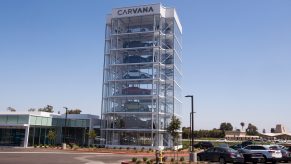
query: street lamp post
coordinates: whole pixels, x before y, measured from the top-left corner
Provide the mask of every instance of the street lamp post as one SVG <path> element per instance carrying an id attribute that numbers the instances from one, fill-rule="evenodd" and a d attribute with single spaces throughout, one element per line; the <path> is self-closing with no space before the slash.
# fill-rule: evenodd
<path id="1" fill-rule="evenodd" d="M 67 130 L 67 115 L 68 111 L 67 113 L 68 109 L 67 107 L 62 107 L 66 110 L 65 115 L 65 123 L 63 137 L 63 144 L 67 143 L 66 142 L 65 136 L 67 131 L 66 128 Z"/>
<path id="2" fill-rule="evenodd" d="M 193 135 L 194 127 L 194 116 L 193 118 L 194 110 L 194 106 L 193 95 L 188 95 L 184 97 L 190 97 L 191 99 L 191 111 L 190 116 L 191 114 L 190 118 L 191 122 L 190 128 L 191 127 L 190 131 L 192 132 L 190 132 L 191 138 L 191 145 L 192 143 L 191 147 L 191 151 L 193 151 L 193 147 L 194 139 Z"/>
<path id="3" fill-rule="evenodd" d="M 193 137 L 192 130 L 192 123 L 191 125 L 192 119 L 192 112 L 189 113 L 190 115 L 189 114 L 190 118 L 190 136 L 189 141 L 190 139 L 190 146 L 189 144 L 190 148 L 191 153 L 192 151 L 192 147 L 193 149 L 192 144 L 193 144 L 192 141 L 192 135 Z"/>
<path id="4" fill-rule="evenodd" d="M 190 141 L 191 146 L 190 144 L 191 147 L 190 152 L 191 150 L 190 155 L 190 161 L 192 161 L 196 162 L 196 158 L 194 159 L 193 147 L 194 141 L 194 135 L 193 137 L 194 133 L 194 96 L 192 95 L 188 95 L 184 97 L 190 97 L 191 99 L 191 106 L 190 121 L 190 128 L 191 142 Z"/>

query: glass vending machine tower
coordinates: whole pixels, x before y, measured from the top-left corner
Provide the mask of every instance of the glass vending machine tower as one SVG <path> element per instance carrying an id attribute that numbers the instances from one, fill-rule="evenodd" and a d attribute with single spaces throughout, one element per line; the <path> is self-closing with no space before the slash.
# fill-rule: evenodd
<path id="1" fill-rule="evenodd" d="M 104 139 L 104 144 L 108 147 L 141 147 L 162 148 L 173 146 L 172 140 L 166 129 L 173 115 L 181 119 L 180 114 L 182 106 L 181 97 L 181 40 L 182 28 L 174 8 L 167 8 L 158 3 L 149 5 L 137 6 L 113 9 L 111 14 L 107 15 L 105 38 L 104 70 L 103 74 L 102 109 L 101 115 L 103 122 L 101 132 Z"/>

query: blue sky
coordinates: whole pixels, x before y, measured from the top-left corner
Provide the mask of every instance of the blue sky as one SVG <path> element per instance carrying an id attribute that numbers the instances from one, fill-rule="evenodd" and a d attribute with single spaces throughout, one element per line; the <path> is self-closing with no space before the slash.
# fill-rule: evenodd
<path id="1" fill-rule="evenodd" d="M 291 9 L 291 0 L 236 0 L 223 0 L 219 1 L 213 0 L 156 1 L 152 0 L 143 1 L 91 0 L 82 1 L 78 0 L 0 0 L 0 111 L 5 111 L 8 106 L 14 107 L 19 111 L 25 111 L 30 108 L 40 108 L 48 104 L 53 105 L 56 111 L 63 110 L 63 106 L 82 109 L 84 113 L 100 114 L 102 79 L 105 15 L 111 12 L 111 8 L 160 2 L 166 6 L 175 7 L 180 18 L 183 28 L 183 95 L 195 94 L 195 129 L 207 129 L 218 128 L 221 122 L 231 122 L 235 128 L 240 128 L 239 122 L 254 123 L 260 130 L 264 128 L 268 131 L 278 123 L 285 125 L 291 132 Z M 183 114 L 183 126 L 189 126 L 190 99 L 184 99 Z"/>

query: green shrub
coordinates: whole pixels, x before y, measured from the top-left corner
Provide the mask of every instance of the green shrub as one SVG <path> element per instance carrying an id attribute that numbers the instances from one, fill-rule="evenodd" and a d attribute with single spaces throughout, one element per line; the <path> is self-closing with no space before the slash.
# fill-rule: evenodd
<path id="1" fill-rule="evenodd" d="M 146 164 L 151 164 L 152 163 L 149 159 L 148 161 L 147 159 Z"/>
<path id="2" fill-rule="evenodd" d="M 180 157 L 180 161 L 185 161 L 185 158 L 184 157 Z"/>
<path id="3" fill-rule="evenodd" d="M 145 162 L 149 159 L 147 157 L 143 157 L 143 161 Z"/>
<path id="4" fill-rule="evenodd" d="M 129 147 L 125 148 L 128 150 L 131 148 Z"/>
<path id="5" fill-rule="evenodd" d="M 122 148 L 123 147 L 119 147 L 120 151 Z"/>
<path id="6" fill-rule="evenodd" d="M 73 143 L 69 144 L 69 145 L 71 149 L 76 149 L 80 147 L 76 144 L 74 143 Z"/>
<path id="7" fill-rule="evenodd" d="M 166 162 L 167 161 L 167 157 L 165 155 L 162 159 L 163 162 Z"/>
<path id="8" fill-rule="evenodd" d="M 113 149 L 116 149 L 116 147 L 113 147 Z"/>
<path id="9" fill-rule="evenodd" d="M 140 160 L 136 161 L 136 164 L 141 164 L 142 162 L 143 161 Z"/>
<path id="10" fill-rule="evenodd" d="M 132 162 L 136 162 L 137 160 L 136 156 L 135 158 L 134 156 L 132 159 Z"/>
<path id="11" fill-rule="evenodd" d="M 172 162 L 176 161 L 175 160 L 172 156 L 171 161 Z"/>
<path id="12" fill-rule="evenodd" d="M 143 147 L 142 147 L 141 150 L 143 153 L 145 148 Z"/>

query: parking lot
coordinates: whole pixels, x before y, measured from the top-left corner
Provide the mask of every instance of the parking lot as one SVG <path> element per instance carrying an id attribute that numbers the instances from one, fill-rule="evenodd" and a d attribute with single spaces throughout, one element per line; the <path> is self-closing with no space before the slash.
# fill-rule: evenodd
<path id="1" fill-rule="evenodd" d="M 119 164 L 123 161 L 127 161 L 133 157 L 132 155 L 109 154 L 85 153 L 63 153 L 57 152 L 43 153 L 27 152 L 29 153 L 17 152 L 12 152 L 8 153 L 4 152 L 0 152 L 0 159 L 1 159 L 0 163 L 3 164 L 14 164 L 18 163 L 25 164 L 32 164 L 36 163 L 49 164 L 53 163 L 56 164 Z M 212 162 L 214 164 L 218 162 Z M 202 162 L 205 163 L 207 162 Z"/>
<path id="2" fill-rule="evenodd" d="M 54 152 L 0 152 L 0 159 L 1 159 L 0 163 L 3 164 L 19 164 L 17 163 L 26 164 L 32 164 L 36 163 L 47 164 L 53 164 L 51 163 L 58 164 L 101 164 L 106 163 L 115 164 L 119 164 L 123 161 L 127 161 L 133 157 L 129 155 L 108 154 L 92 153 L 86 153 Z"/>

